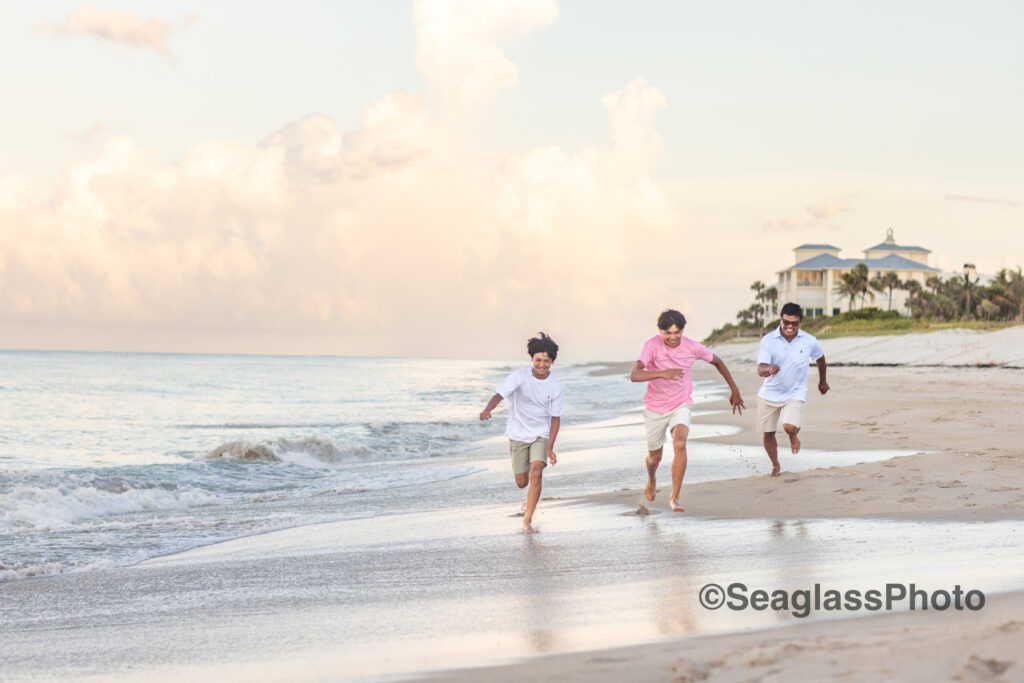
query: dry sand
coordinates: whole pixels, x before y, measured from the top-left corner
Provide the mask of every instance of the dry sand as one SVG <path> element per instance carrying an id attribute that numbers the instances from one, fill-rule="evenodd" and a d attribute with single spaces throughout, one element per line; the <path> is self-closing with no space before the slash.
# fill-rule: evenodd
<path id="1" fill-rule="evenodd" d="M 801 436 L 805 446 L 832 450 L 893 448 L 923 451 L 916 455 L 840 468 L 829 467 L 798 473 L 786 473 L 787 440 L 779 434 L 782 475 L 684 485 L 683 502 L 690 515 L 723 518 L 801 519 L 831 517 L 868 517 L 977 521 L 1024 518 L 1024 428 L 1019 409 L 1024 389 L 1024 370 L 1002 368 L 840 367 L 828 369 L 829 395 L 817 395 L 815 369 Z M 751 632 L 680 639 L 607 651 L 551 656 L 510 666 L 445 674 L 444 680 L 532 681 L 537 680 L 638 681 L 854 680 L 1024 680 L 1024 592 L 989 596 L 984 608 L 976 612 L 908 612 L 809 622 Z M 709 415 L 702 420 L 742 425 L 744 432 L 719 439 L 728 443 L 760 444 L 760 435 L 751 430 L 756 414 L 757 379 L 752 363 L 734 359 L 728 362 L 749 409 L 743 416 Z M 593 502 L 628 504 L 636 500 L 640 488 L 591 497 Z M 654 509 L 667 515 L 667 475 L 664 471 Z M 711 367 L 700 367 L 697 377 L 717 377 Z M 625 365 L 609 371 L 628 371 Z"/>

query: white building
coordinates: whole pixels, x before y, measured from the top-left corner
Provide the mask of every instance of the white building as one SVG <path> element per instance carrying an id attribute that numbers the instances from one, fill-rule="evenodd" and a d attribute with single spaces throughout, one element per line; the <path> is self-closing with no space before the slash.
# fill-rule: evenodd
<path id="1" fill-rule="evenodd" d="M 837 292 L 841 274 L 852 270 L 860 263 L 865 263 L 869 272 L 869 277 L 894 271 L 902 282 L 913 278 L 924 285 L 927 279 L 939 273 L 938 269 L 930 267 L 927 262 L 930 251 L 921 247 L 895 244 L 892 229 L 888 229 L 885 242 L 864 250 L 864 258 L 844 259 L 839 257 L 840 248 L 824 244 L 805 244 L 795 248 L 795 264 L 778 272 L 779 306 L 789 301 L 802 305 L 806 317 L 814 317 L 835 315 L 850 309 L 850 300 Z M 906 307 L 907 291 L 897 289 L 892 292 L 892 310 L 908 315 Z M 874 291 L 876 299 L 867 303 L 886 310 L 889 306 L 888 291 L 880 293 Z"/>

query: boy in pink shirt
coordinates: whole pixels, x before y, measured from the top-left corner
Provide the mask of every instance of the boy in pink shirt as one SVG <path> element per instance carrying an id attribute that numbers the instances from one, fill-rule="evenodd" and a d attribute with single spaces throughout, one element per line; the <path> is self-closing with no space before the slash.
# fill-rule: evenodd
<path id="1" fill-rule="evenodd" d="M 681 335 L 687 321 L 679 311 L 669 309 L 662 312 L 657 321 L 660 334 L 653 337 L 646 342 L 630 376 L 632 382 L 648 382 L 644 411 L 648 450 L 646 461 L 648 480 L 645 490 L 646 500 L 654 502 L 656 495 L 656 471 L 661 461 L 666 432 L 671 435 L 674 453 L 672 468 L 672 491 L 669 503 L 673 511 L 681 512 L 685 510 L 678 502 L 687 463 L 686 443 L 690 425 L 692 397 L 691 367 L 696 360 L 702 360 L 714 365 L 731 389 L 730 402 L 734 413 L 741 413 L 744 406 L 739 390 L 724 362 L 701 344 Z"/>

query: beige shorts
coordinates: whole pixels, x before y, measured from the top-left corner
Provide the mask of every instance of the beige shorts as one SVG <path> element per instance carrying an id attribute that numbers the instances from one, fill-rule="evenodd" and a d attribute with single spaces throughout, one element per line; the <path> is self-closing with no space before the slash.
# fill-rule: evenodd
<path id="1" fill-rule="evenodd" d="M 683 404 L 671 412 L 664 414 L 645 408 L 644 414 L 648 451 L 654 451 L 663 448 L 666 438 L 666 433 L 670 434 L 674 427 L 681 424 L 689 429 L 691 421 L 691 407 L 687 404 Z"/>
<path id="2" fill-rule="evenodd" d="M 758 396 L 758 414 L 762 433 L 775 433 L 780 424 L 791 424 L 798 428 L 802 427 L 802 419 L 805 402 L 796 399 L 785 402 L 770 402 Z"/>
<path id="3" fill-rule="evenodd" d="M 548 442 L 548 438 L 539 438 L 531 443 L 521 442 L 510 439 L 510 452 L 512 460 L 513 474 L 524 474 L 529 472 L 531 463 L 537 461 L 547 464 L 547 460 L 546 451 Z"/>

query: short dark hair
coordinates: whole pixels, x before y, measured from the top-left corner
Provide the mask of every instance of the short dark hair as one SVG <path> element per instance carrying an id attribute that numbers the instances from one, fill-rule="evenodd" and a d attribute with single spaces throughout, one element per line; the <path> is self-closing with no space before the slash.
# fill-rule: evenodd
<path id="1" fill-rule="evenodd" d="M 780 315 L 786 315 L 795 316 L 802 320 L 803 316 L 803 310 L 800 305 L 792 302 L 787 302 L 781 309 Z"/>
<path id="2" fill-rule="evenodd" d="M 536 353 L 546 352 L 552 361 L 556 360 L 559 347 L 551 337 L 540 331 L 539 337 L 530 338 L 527 342 L 527 347 L 528 355 L 532 358 Z"/>
<path id="3" fill-rule="evenodd" d="M 674 324 L 682 331 L 686 324 L 686 320 L 683 314 L 676 310 L 670 309 L 666 309 L 658 317 L 657 323 L 659 330 L 669 330 Z"/>

